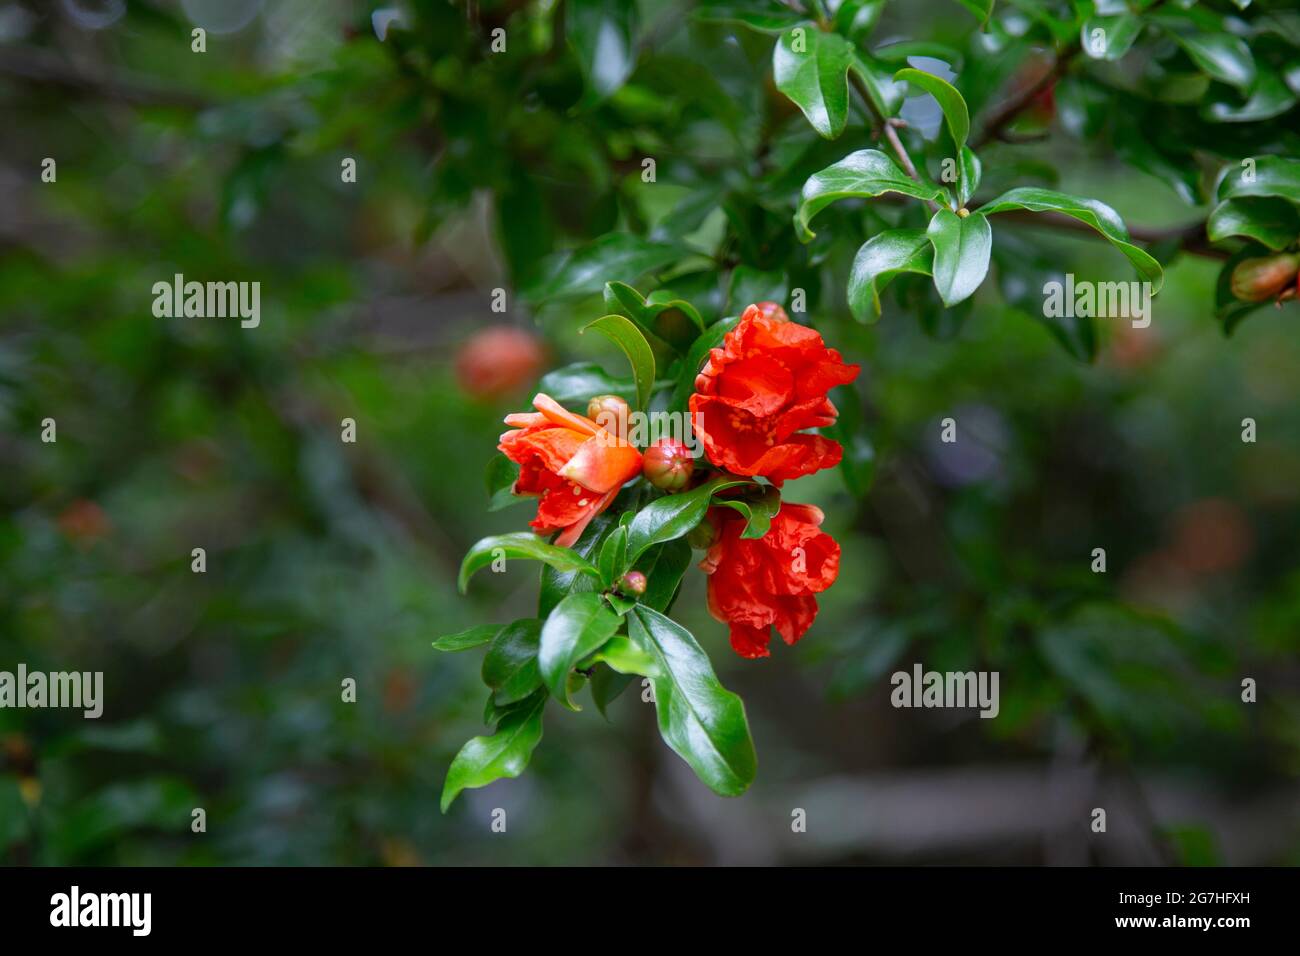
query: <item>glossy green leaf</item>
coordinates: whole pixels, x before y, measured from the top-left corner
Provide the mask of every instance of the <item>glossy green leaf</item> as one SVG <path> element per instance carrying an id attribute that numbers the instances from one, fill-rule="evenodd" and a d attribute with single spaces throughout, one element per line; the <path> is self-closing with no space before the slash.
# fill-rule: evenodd
<path id="1" fill-rule="evenodd" d="M 736 23 L 762 33 L 777 34 L 797 25 L 804 17 L 789 6 L 776 0 L 729 0 L 703 0 L 693 12 L 695 19 L 705 22 Z"/>
<path id="2" fill-rule="evenodd" d="M 945 80 L 933 74 L 912 68 L 905 68 L 895 73 L 894 80 L 906 82 L 923 90 L 934 97 L 943 112 L 948 130 L 958 150 L 964 146 L 969 135 L 970 125 L 969 111 L 965 100 L 957 89 Z"/>
<path id="3" fill-rule="evenodd" d="M 834 10 L 833 27 L 836 32 L 853 40 L 859 39 L 869 33 L 875 26 L 883 12 L 887 0 L 842 0 Z"/>
<path id="4" fill-rule="evenodd" d="M 519 465 L 499 453 L 491 458 L 487 467 L 486 480 L 489 497 L 488 511 L 496 511 L 531 499 L 513 494 L 513 488 L 519 474 Z"/>
<path id="5" fill-rule="evenodd" d="M 578 710 L 569 697 L 567 687 L 569 673 L 577 663 L 601 647 L 619 628 L 621 619 L 606 606 L 599 594 L 589 592 L 571 594 L 562 600 L 551 613 L 542 627 L 537 662 L 541 675 L 553 697 L 570 709 Z"/>
<path id="6" fill-rule="evenodd" d="M 1253 239 L 1274 250 L 1281 250 L 1300 240 L 1300 213 L 1294 205 L 1278 197 L 1240 197 L 1219 203 L 1209 217 L 1206 228 L 1208 239 L 1216 242 L 1232 237 L 1244 237 Z"/>
<path id="7" fill-rule="evenodd" d="M 860 247 L 855 257 L 849 277 L 847 293 L 850 311 L 857 320 L 865 322 L 878 320 L 882 311 L 880 294 L 893 278 L 900 273 L 933 274 L 933 247 L 925 231 L 917 229 L 898 229 L 877 234 Z"/>
<path id="8" fill-rule="evenodd" d="M 726 690 L 717 679 L 708 658 L 691 634 L 671 619 L 648 608 L 638 607 L 629 616 L 632 636 L 648 650 L 660 669 L 660 676 L 651 677 L 660 732 L 666 743 L 689 764 L 701 781 L 722 796 L 734 796 L 744 792 L 756 776 L 757 761 L 741 698 Z"/>
<path id="9" fill-rule="evenodd" d="M 1249 196 L 1278 196 L 1300 205 L 1300 159 L 1272 156 L 1259 156 L 1230 167 L 1227 174 L 1220 183 L 1218 193 L 1219 200 Z"/>
<path id="10" fill-rule="evenodd" d="M 705 328 L 704 320 L 693 304 L 676 296 L 668 289 L 655 290 L 649 297 L 644 297 L 634 288 L 622 282 L 610 282 L 605 285 L 604 298 L 607 309 L 627 316 L 652 335 L 679 350 L 685 350 Z"/>
<path id="11" fill-rule="evenodd" d="M 651 677 L 660 676 L 661 671 L 657 662 L 640 640 L 629 636 L 617 635 L 612 637 L 591 656 L 590 663 L 603 662 L 619 673 Z"/>
<path id="12" fill-rule="evenodd" d="M 733 498 L 719 499 L 715 504 L 737 511 L 746 519 L 746 526 L 739 537 L 748 539 L 759 539 L 766 535 L 773 519 L 780 510 L 781 502 L 780 492 L 775 487 L 767 486 L 759 495 L 742 498 Z"/>
<path id="13" fill-rule="evenodd" d="M 538 602 L 538 617 L 545 619 L 565 596 L 576 591 L 598 591 L 602 587 L 598 570 L 593 567 L 605 539 L 618 525 L 617 515 L 619 508 L 627 506 L 626 499 L 634 496 L 625 490 L 615 501 L 611 508 L 595 517 L 572 547 L 572 551 L 581 558 L 591 562 L 595 573 L 559 570 L 549 565 L 543 567 L 541 572 Z"/>
<path id="14" fill-rule="evenodd" d="M 982 164 L 975 152 L 967 146 L 963 146 L 959 152 L 958 161 L 958 205 L 964 207 L 971 200 L 978 189 L 982 178 Z"/>
<path id="15" fill-rule="evenodd" d="M 626 355 L 631 366 L 637 393 L 636 410 L 646 410 L 655 383 L 655 360 L 653 352 L 645 337 L 634 322 L 622 315 L 606 315 L 586 325 L 582 330 L 595 329 L 613 341 Z"/>
<path id="16" fill-rule="evenodd" d="M 537 390 L 548 395 L 564 406 L 585 406 L 589 399 L 597 395 L 608 394 L 618 395 L 631 403 L 637 399 L 636 387 L 630 378 L 616 378 L 610 375 L 598 364 L 590 362 L 580 362 L 564 366 L 548 373 L 539 381 Z"/>
<path id="17" fill-rule="evenodd" d="M 1091 17 L 1082 24 L 1080 32 L 1080 45 L 1085 55 L 1094 59 L 1112 61 L 1122 58 L 1130 49 L 1141 32 L 1143 24 L 1139 17 L 1129 14 Z"/>
<path id="18" fill-rule="evenodd" d="M 1282 76 L 1270 67 L 1261 66 L 1254 86 L 1245 102 L 1232 102 L 1221 97 L 1203 104 L 1202 115 L 1216 122 L 1227 123 L 1257 122 L 1279 116 L 1291 110 L 1297 102 L 1297 95 L 1287 85 Z"/>
<path id="19" fill-rule="evenodd" d="M 601 580 L 606 587 L 615 584 L 627 568 L 627 530 L 621 526 L 616 528 L 603 540 L 597 563 Z"/>
<path id="20" fill-rule="evenodd" d="M 855 152 L 810 177 L 802 189 L 801 200 L 795 215 L 795 227 L 800 239 L 805 242 L 811 241 L 815 236 L 808 224 L 815 215 L 830 204 L 842 199 L 877 197 L 885 193 L 893 192 L 924 200 L 942 199 L 943 190 L 914 181 L 880 150 L 864 149 Z"/>
<path id="21" fill-rule="evenodd" d="M 476 737 L 467 742 L 454 759 L 448 771 L 441 798 L 441 809 L 444 814 L 461 791 L 485 786 L 498 779 L 518 777 L 526 768 L 533 752 L 542 737 L 542 717 L 547 696 L 540 693 L 526 706 L 513 710 L 503 717 L 492 735 Z"/>
<path id="22" fill-rule="evenodd" d="M 1056 212 L 1082 221 L 1094 229 L 1125 255 L 1144 279 L 1152 284 L 1153 292 L 1159 292 L 1163 282 L 1163 271 L 1159 263 L 1150 255 L 1130 242 L 1127 229 L 1118 214 L 1109 206 L 1096 200 L 1077 197 L 1052 190 L 1033 187 L 1020 187 L 1009 191 L 979 208 L 979 212 L 987 216 L 1013 209 L 1024 209 L 1036 212 Z"/>
<path id="23" fill-rule="evenodd" d="M 766 301 L 773 301 L 784 305 L 788 294 L 788 283 L 785 273 L 780 271 L 763 271 L 741 264 L 733 270 L 728 281 L 727 307 L 731 312 L 740 313 L 750 305 Z"/>
<path id="24" fill-rule="evenodd" d="M 1244 40 L 1225 32 L 1203 33 L 1191 33 L 1176 29 L 1170 33 L 1203 72 L 1214 79 L 1228 84 L 1245 92 L 1251 88 L 1256 79 L 1256 65 L 1250 49 Z"/>
<path id="25" fill-rule="evenodd" d="M 592 699 L 599 713 L 608 719 L 607 707 L 630 686 L 636 678 L 630 674 L 623 674 L 602 663 L 597 663 L 593 671 L 590 680 L 590 688 Z"/>
<path id="26" fill-rule="evenodd" d="M 637 21 L 637 5 L 619 0 L 567 0 L 564 6 L 566 37 L 576 53 L 589 89 L 591 102 L 604 99 L 622 87 L 634 68 L 636 58 L 633 40 Z"/>
<path id="27" fill-rule="evenodd" d="M 774 48 L 773 69 L 776 87 L 798 106 L 815 130 L 826 139 L 836 139 L 844 130 L 848 114 L 848 70 L 854 56 L 852 43 L 837 34 L 823 32 L 810 24 L 805 24 L 782 33 Z"/>
<path id="28" fill-rule="evenodd" d="M 487 643 L 493 639 L 502 628 L 495 624 L 473 626 L 463 631 L 441 637 L 433 641 L 433 647 L 441 651 L 454 652 L 471 649 Z"/>
<path id="29" fill-rule="evenodd" d="M 553 546 L 532 533 L 517 532 L 500 535 L 485 537 L 473 545 L 462 562 L 458 579 L 459 590 L 464 594 L 470 578 L 476 571 L 491 563 L 498 555 L 507 559 L 516 558 L 542 561 L 558 570 L 577 572 L 598 577 L 598 570 L 571 549 Z"/>
<path id="30" fill-rule="evenodd" d="M 934 285 L 945 305 L 951 307 L 972 295 L 987 275 L 992 249 L 992 230 L 984 214 L 974 213 L 962 218 L 948 209 L 939 209 L 932 218 L 926 233 L 934 249 L 933 266 Z"/>
<path id="31" fill-rule="evenodd" d="M 693 550 L 684 538 L 678 538 L 658 546 L 653 566 L 645 570 L 648 578 L 646 592 L 640 597 L 640 603 L 667 614 L 683 576 L 693 562 Z"/>
<path id="32" fill-rule="evenodd" d="M 545 278 L 524 290 L 524 298 L 533 303 L 568 299 L 600 292 L 607 281 L 633 282 L 642 275 L 658 271 L 676 262 L 686 254 L 681 247 L 671 244 L 654 242 L 626 232 L 614 232 L 603 236 L 591 243 L 561 258 Z"/>
<path id="33" fill-rule="evenodd" d="M 861 52 L 856 52 L 849 69 L 861 80 L 876 111 L 883 117 L 895 116 L 901 107 L 906 96 L 906 84 L 895 80 L 893 76 L 893 68 L 886 65 L 877 63 L 875 59 Z"/>
<path id="34" fill-rule="evenodd" d="M 501 628 L 493 640 L 483 661 L 481 674 L 483 682 L 494 691 L 494 700 L 499 707 L 522 700 L 530 695 L 541 686 L 542 680 L 538 666 L 538 648 L 542 621 L 532 618 L 518 620 Z"/>
<path id="35" fill-rule="evenodd" d="M 643 552 L 652 545 L 676 539 L 689 533 L 704 517 L 713 494 L 720 490 L 752 483 L 747 479 L 715 478 L 692 490 L 660 497 L 641 509 L 628 527 L 628 559 L 634 564 Z"/>

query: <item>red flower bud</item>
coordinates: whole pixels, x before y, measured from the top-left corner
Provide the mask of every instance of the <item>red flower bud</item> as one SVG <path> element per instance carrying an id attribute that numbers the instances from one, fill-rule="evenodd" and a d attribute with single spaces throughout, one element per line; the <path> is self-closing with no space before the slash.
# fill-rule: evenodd
<path id="1" fill-rule="evenodd" d="M 1272 256 L 1243 259 L 1234 269 L 1231 278 L 1231 291 L 1237 299 L 1248 302 L 1262 302 L 1276 297 L 1297 278 L 1297 273 L 1300 268 L 1300 256 L 1285 253 Z"/>
<path id="2" fill-rule="evenodd" d="M 645 574 L 639 571 L 629 571 L 620 579 L 619 589 L 625 594 L 639 597 L 645 593 L 647 586 L 647 579 Z"/>
<path id="3" fill-rule="evenodd" d="M 596 395 L 588 401 L 587 417 L 608 431 L 620 437 L 626 437 L 630 412 L 630 407 L 626 400 L 614 394 Z"/>
<path id="4" fill-rule="evenodd" d="M 686 487 L 694 470 L 693 455 L 683 442 L 671 438 L 661 438 L 645 450 L 643 457 L 643 474 L 650 483 L 656 487 L 671 492 L 680 491 Z"/>

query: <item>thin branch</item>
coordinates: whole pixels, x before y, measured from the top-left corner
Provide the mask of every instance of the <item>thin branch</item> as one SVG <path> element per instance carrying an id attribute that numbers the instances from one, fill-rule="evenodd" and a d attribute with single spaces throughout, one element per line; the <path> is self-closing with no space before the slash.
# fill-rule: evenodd
<path id="1" fill-rule="evenodd" d="M 1013 96 L 992 113 L 985 121 L 980 134 L 970 145 L 977 150 L 992 140 L 1004 138 L 1006 128 L 1042 93 L 1059 80 L 1082 49 L 1077 39 L 1058 55 L 1051 68 L 1036 81 Z"/>
<path id="2" fill-rule="evenodd" d="M 892 117 L 884 117 L 876 106 L 862 80 L 852 69 L 848 74 L 850 83 L 874 118 L 876 136 L 884 135 L 907 175 L 918 183 L 922 182 L 917 170 L 897 132 L 897 128 L 905 125 L 902 121 Z M 927 200 L 927 204 L 931 210 L 938 210 L 938 206 L 933 200 Z"/>

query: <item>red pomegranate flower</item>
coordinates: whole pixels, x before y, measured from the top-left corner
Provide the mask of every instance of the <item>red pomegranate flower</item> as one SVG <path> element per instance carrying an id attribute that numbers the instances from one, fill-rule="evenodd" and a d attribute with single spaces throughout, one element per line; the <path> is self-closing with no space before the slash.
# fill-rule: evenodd
<path id="1" fill-rule="evenodd" d="M 520 474 L 513 489 L 515 494 L 540 496 L 538 511 L 530 525 L 540 534 L 562 531 L 554 543 L 568 547 L 576 541 L 592 518 L 607 508 L 623 484 L 642 472 L 642 457 L 635 447 L 589 419 L 565 409 L 550 397 L 540 393 L 532 400 L 537 412 L 510 414 L 504 421 L 515 428 L 502 434 L 498 448 L 511 460 L 520 465 Z"/>
<path id="2" fill-rule="evenodd" d="M 838 351 L 826 348 L 819 332 L 789 321 L 781 308 L 769 302 L 747 307 L 736 326 L 726 334 L 722 347 L 713 349 L 695 384 L 696 391 L 689 400 L 693 426 L 702 439 L 706 454 L 712 463 L 740 476 L 762 475 L 777 484 L 838 464 L 843 454 L 839 443 L 821 436 L 797 433 L 804 429 L 832 425 L 838 413 L 826 395 L 831 388 L 855 380 L 860 366 L 844 364 Z"/>
<path id="3" fill-rule="evenodd" d="M 498 325 L 478 331 L 463 345 L 456 357 L 456 372 L 462 388 L 468 395 L 480 399 L 493 399 L 507 396 L 520 390 L 535 380 L 546 358 L 545 348 L 537 336 L 527 330 L 510 326 Z"/>
<path id="4" fill-rule="evenodd" d="M 837 578 L 841 549 L 831 536 L 819 530 L 824 514 L 814 506 L 783 503 L 766 535 L 760 539 L 741 538 L 747 520 L 731 508 L 715 507 L 707 515 L 716 535 L 700 567 L 708 576 L 708 602 L 711 615 L 730 626 L 730 643 L 742 658 L 769 657 L 770 628 L 774 626 L 787 644 L 793 645 L 809 629 L 819 609 L 814 595 L 829 588 Z"/>

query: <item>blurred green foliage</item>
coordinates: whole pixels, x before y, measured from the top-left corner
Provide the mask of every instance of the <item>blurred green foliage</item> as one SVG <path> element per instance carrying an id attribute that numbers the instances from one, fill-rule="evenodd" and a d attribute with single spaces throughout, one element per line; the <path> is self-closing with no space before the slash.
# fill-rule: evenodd
<path id="1" fill-rule="evenodd" d="M 69 711 L 0 710 L 0 861 L 23 863 L 384 863 L 710 861 L 724 852 L 693 817 L 637 695 L 548 724 L 528 778 L 467 794 L 445 819 L 436 804 L 447 764 L 465 738 L 483 732 L 477 655 L 437 655 L 430 641 L 462 627 L 534 613 L 536 568 L 479 576 L 467 600 L 455 597 L 455 568 L 474 539 L 523 527 L 524 510 L 490 511 L 483 479 L 505 412 L 524 407 L 531 380 L 506 397 L 475 397 L 456 373 L 454 354 L 483 324 L 522 324 L 544 337 L 554 367 L 582 360 L 622 375 L 621 355 L 575 330 L 601 314 L 606 280 L 672 290 L 712 322 L 756 299 L 807 293 L 807 319 L 865 373 L 840 403 L 851 468 L 800 485 L 845 550 L 839 578 L 807 639 L 759 664 L 731 658 L 693 572 L 675 610 L 747 703 L 763 770 L 746 800 L 787 830 L 789 789 L 832 777 L 910 768 L 1048 765 L 1072 741 L 1088 761 L 1176 778 L 1235 807 L 1292 788 L 1300 768 L 1299 357 L 1294 304 L 1258 312 L 1226 338 L 1215 287 L 1222 261 L 1179 252 L 1183 225 L 1204 221 L 1216 198 L 1215 171 L 1245 155 L 1297 155 L 1292 84 L 1300 24 L 1284 4 L 1201 3 L 1186 17 L 1217 16 L 1225 35 L 1246 33 L 1274 112 L 1202 65 L 1199 24 L 1149 25 L 1121 60 L 1075 56 L 1054 92 L 983 146 L 982 200 L 1029 181 L 1104 200 L 1130 224 L 1173 236 L 1147 245 L 1168 271 L 1148 331 L 1109 321 L 1054 325 L 1041 314 L 1042 275 L 1129 278 L 1107 244 L 1019 225 L 998 226 L 993 280 L 955 309 L 942 309 L 926 276 L 896 279 L 875 325 L 852 320 L 844 290 L 855 249 L 882 228 L 914 225 L 912 207 L 843 202 L 820 214 L 816 240 L 800 244 L 791 220 L 803 181 L 852 150 L 874 146 L 869 115 L 853 111 L 839 140 L 823 140 L 773 84 L 771 34 L 689 14 L 692 4 L 490 3 L 409 2 L 378 38 L 375 5 L 232 2 L 248 20 L 191 53 L 192 4 L 133 3 L 102 29 L 77 14 L 86 4 L 19 4 L 0 42 L 0 191 L 0 669 L 104 670 L 108 706 L 98 724 Z M 946 63 L 980 125 L 1053 54 L 1076 47 L 1085 3 L 1000 3 L 986 32 L 954 2 L 842 3 L 845 32 L 890 69 L 917 53 Z M 961 720 L 888 708 L 889 672 L 918 660 L 933 669 L 1001 671 L 1001 718 Z M 150 287 L 173 276 L 262 282 L 262 322 L 152 317 Z M 1239 859 L 1214 821 L 1186 819 L 1169 834 L 1170 859 Z M 943 149 L 913 94 L 907 143 L 936 168 Z M 1294 818 L 1279 814 L 1264 862 L 1297 861 Z M 614 63 L 596 63 L 583 31 L 612 17 Z M 963 430 L 956 446 L 938 442 L 938 421 L 951 415 Z M 593 241 L 621 255 L 577 270 Z M 493 807 L 508 809 L 508 837 L 489 832 Z M 488 306 L 496 287 L 509 289 L 508 318 Z M 1242 677 L 1259 681 L 1259 703 L 1240 702 Z M 357 421 L 357 445 L 338 441 L 343 417 Z M 192 808 L 207 809 L 207 833 L 190 832 Z M 193 547 L 207 549 L 207 572 L 190 572 Z M 40 182 L 43 158 L 57 158 L 57 182 Z M 1095 547 L 1106 548 L 1106 574 L 1089 571 Z M 357 182 L 340 180 L 343 158 L 357 159 Z M 58 442 L 41 442 L 43 419 L 56 419 Z M 346 677 L 358 681 L 355 705 L 339 698 Z M 1241 441 L 1243 418 L 1257 422 L 1258 441 Z M 505 53 L 489 52 L 495 28 L 509 37 Z"/>

